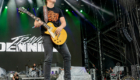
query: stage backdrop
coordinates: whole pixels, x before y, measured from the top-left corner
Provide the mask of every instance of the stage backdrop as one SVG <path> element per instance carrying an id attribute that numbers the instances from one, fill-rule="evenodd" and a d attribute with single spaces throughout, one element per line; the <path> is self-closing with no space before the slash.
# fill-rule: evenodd
<path id="1" fill-rule="evenodd" d="M 18 13 L 17 7 L 15 7 L 14 8 L 14 4 L 11 4 L 9 3 L 7 7 L 9 7 L 4 9 L 3 9 L 2 13 L 0 16 L 0 66 L 8 71 L 21 71 L 25 70 L 25 65 L 33 65 L 33 63 L 40 64 L 42 64 L 44 60 L 44 49 L 42 45 L 42 38 L 40 34 L 40 28 L 38 28 L 32 29 L 34 22 L 34 20 L 27 15 Z M 80 21 L 77 15 L 73 12 L 67 12 L 63 11 L 64 14 L 67 22 L 67 25 L 65 29 L 67 31 L 68 35 L 67 42 L 66 42 L 70 51 L 72 58 L 72 66 L 82 66 L 81 42 Z M 57 63 L 57 65 L 62 67 L 63 65 L 63 60 L 61 55 L 54 48 L 53 52 L 54 51 L 53 63 Z M 30 12 L 36 15 L 37 9 L 29 8 L 31 9 L 28 9 Z M 13 5 L 13 7 L 11 7 L 9 6 L 11 6 Z"/>

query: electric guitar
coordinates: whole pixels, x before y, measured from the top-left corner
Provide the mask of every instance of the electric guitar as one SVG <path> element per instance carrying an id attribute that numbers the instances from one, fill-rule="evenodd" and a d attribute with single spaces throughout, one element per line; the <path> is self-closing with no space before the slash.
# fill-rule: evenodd
<path id="1" fill-rule="evenodd" d="M 22 12 L 27 14 L 34 19 L 38 21 L 39 21 L 43 22 L 43 25 L 45 29 L 46 29 L 45 34 L 49 34 L 50 35 L 52 40 L 54 44 L 58 45 L 62 45 L 64 42 L 65 44 L 65 42 L 67 38 L 67 34 L 65 30 L 63 28 L 59 35 L 58 36 L 55 32 L 57 28 L 58 27 L 55 27 L 53 23 L 50 22 L 46 23 L 44 22 L 42 21 L 34 15 L 28 11 L 24 8 L 20 8 L 18 9 L 20 13 L 21 12 Z"/>

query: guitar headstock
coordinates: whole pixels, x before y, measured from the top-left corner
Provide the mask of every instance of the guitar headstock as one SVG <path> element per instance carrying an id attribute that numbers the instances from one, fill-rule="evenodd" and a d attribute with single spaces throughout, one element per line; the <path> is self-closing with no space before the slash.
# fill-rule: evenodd
<path id="1" fill-rule="evenodd" d="M 19 13 L 25 13 L 33 18 L 37 20 L 37 17 L 31 13 L 23 7 L 21 7 L 18 9 Z"/>
<path id="2" fill-rule="evenodd" d="M 24 13 L 27 13 L 27 10 L 25 8 L 21 7 L 18 9 L 18 10 Z"/>

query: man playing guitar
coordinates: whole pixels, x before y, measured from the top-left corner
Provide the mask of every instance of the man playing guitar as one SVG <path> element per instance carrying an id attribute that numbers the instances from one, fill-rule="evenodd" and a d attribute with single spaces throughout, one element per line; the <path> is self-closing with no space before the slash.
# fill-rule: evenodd
<path id="1" fill-rule="evenodd" d="M 51 39 L 50 37 L 51 36 L 44 33 L 46 30 L 42 25 L 44 24 L 40 21 L 35 20 L 34 25 L 36 27 L 40 27 L 41 25 L 41 34 L 43 38 L 43 44 L 45 52 L 44 55 L 44 74 L 45 80 L 50 80 L 50 76 L 51 66 L 53 55 L 53 47 L 55 47 L 62 56 L 64 60 L 64 69 L 65 73 L 64 78 L 66 80 L 71 80 L 71 74 L 70 70 L 71 64 L 71 55 L 68 48 L 66 43 L 63 44 L 58 46 L 59 45 L 54 44 Z M 48 11 L 48 22 L 52 22 L 57 28 L 55 32 L 56 32 L 57 35 L 59 35 L 62 29 L 66 26 L 66 22 L 63 14 L 61 10 L 61 9 L 58 8 L 54 6 L 54 5 L 56 1 L 57 0 L 46 0 L 46 3 Z M 44 20 L 43 11 L 43 7 L 40 7 L 37 13 L 37 17 L 41 19 L 41 20 L 45 22 Z M 60 26 L 59 22 L 60 20 L 61 24 Z M 58 26 L 60 27 L 57 27 Z"/>

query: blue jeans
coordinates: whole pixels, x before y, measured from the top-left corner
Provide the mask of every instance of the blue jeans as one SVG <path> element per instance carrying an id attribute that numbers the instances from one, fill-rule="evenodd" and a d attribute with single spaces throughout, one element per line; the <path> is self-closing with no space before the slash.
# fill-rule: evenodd
<path id="1" fill-rule="evenodd" d="M 50 80 L 51 66 L 53 55 L 53 47 L 57 49 L 60 54 L 62 55 L 64 62 L 64 73 L 65 71 L 64 78 L 66 80 L 71 80 L 71 74 L 70 70 L 71 66 L 71 55 L 68 48 L 66 43 L 64 43 L 64 44 L 59 46 L 54 44 L 51 39 L 49 35 L 42 36 L 43 38 L 43 44 L 45 52 L 44 57 L 45 61 L 44 59 L 44 77 L 45 79 L 43 80 Z"/>

